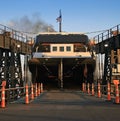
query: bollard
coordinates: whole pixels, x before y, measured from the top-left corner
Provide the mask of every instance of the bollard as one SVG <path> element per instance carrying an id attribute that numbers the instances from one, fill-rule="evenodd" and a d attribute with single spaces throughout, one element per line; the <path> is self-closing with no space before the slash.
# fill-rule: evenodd
<path id="1" fill-rule="evenodd" d="M 27 83 L 25 87 L 26 89 L 26 95 L 25 100 L 25 104 L 29 104 L 29 98 L 28 89 L 28 85 Z"/>
<path id="2" fill-rule="evenodd" d="M 5 86 L 2 86 L 2 92 L 1 97 L 2 95 L 1 103 L 1 107 L 4 108 L 5 108 Z"/>
<path id="3" fill-rule="evenodd" d="M 115 85 L 116 89 L 116 94 L 115 103 L 118 104 L 119 102 L 119 91 L 118 84 Z"/>
<path id="4" fill-rule="evenodd" d="M 34 97 L 34 94 L 33 83 L 31 86 L 31 98 L 33 101 Z"/>
<path id="5" fill-rule="evenodd" d="M 98 98 L 102 97 L 101 96 L 101 94 L 100 83 L 98 81 Z"/>
<path id="6" fill-rule="evenodd" d="M 110 87 L 110 83 L 108 81 L 107 86 L 107 101 L 111 101 L 111 96 Z"/>
<path id="7" fill-rule="evenodd" d="M 92 95 L 93 97 L 95 93 L 94 90 L 94 83 L 92 83 Z"/>

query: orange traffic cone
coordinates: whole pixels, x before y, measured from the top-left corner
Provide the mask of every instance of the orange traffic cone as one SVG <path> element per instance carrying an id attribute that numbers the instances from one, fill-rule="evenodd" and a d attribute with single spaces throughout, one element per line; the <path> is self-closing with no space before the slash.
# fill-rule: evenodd
<path id="1" fill-rule="evenodd" d="M 38 96 L 37 89 L 37 84 L 36 82 L 35 89 L 35 96 L 37 97 Z"/>
<path id="2" fill-rule="evenodd" d="M 90 94 L 90 87 L 89 82 L 87 86 L 88 94 Z"/>
<path id="3" fill-rule="evenodd" d="M 41 82 L 41 94 L 43 91 L 43 84 Z"/>
<path id="4" fill-rule="evenodd" d="M 5 86 L 2 86 L 2 92 L 1 97 L 2 95 L 1 103 L 1 107 L 4 108 L 5 108 Z"/>
<path id="5" fill-rule="evenodd" d="M 85 85 L 86 84 L 82 83 L 82 90 L 84 93 L 85 89 Z"/>
<path id="6" fill-rule="evenodd" d="M 107 101 L 110 101 L 111 100 L 110 87 L 110 83 L 108 81 L 107 88 Z"/>
<path id="7" fill-rule="evenodd" d="M 92 83 L 92 95 L 93 97 L 95 93 L 94 92 L 94 83 Z"/>
<path id="8" fill-rule="evenodd" d="M 101 96 L 101 94 L 100 83 L 98 83 L 98 98 L 102 97 Z"/>
<path id="9" fill-rule="evenodd" d="M 38 89 L 37 92 L 39 96 L 40 94 L 40 83 L 38 83 Z"/>
<path id="10" fill-rule="evenodd" d="M 29 98 L 28 89 L 28 85 L 26 83 L 26 95 L 25 100 L 25 104 L 29 104 Z"/>
<path id="11" fill-rule="evenodd" d="M 31 86 L 31 97 L 32 101 L 34 98 L 34 94 L 33 87 L 33 83 Z"/>
<path id="12" fill-rule="evenodd" d="M 119 91 L 118 84 L 115 85 L 116 89 L 116 94 L 115 103 L 118 104 L 119 102 Z"/>
<path id="13" fill-rule="evenodd" d="M 84 92 L 86 92 L 86 82 L 84 85 Z"/>

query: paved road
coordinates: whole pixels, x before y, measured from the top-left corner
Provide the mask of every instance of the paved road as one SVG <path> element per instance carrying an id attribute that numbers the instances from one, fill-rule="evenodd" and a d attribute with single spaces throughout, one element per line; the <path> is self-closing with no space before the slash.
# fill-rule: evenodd
<path id="1" fill-rule="evenodd" d="M 111 102 L 107 102 L 103 99 L 91 96 L 85 95 L 83 93 L 76 91 L 47 91 L 42 94 L 42 95 L 38 97 L 33 101 L 30 104 L 26 105 L 21 101 L 10 104 L 7 105 L 5 109 L 0 108 L 0 121 L 120 121 L 120 105 L 114 104 Z"/>

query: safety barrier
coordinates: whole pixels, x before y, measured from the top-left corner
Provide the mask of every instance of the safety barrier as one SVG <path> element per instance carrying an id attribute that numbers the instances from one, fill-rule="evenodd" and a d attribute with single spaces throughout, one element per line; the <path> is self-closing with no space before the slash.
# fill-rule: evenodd
<path id="1" fill-rule="evenodd" d="M 82 92 L 89 94 L 87 95 L 95 96 L 99 98 L 105 98 L 106 101 L 111 101 L 116 104 L 120 104 L 120 93 L 119 89 L 120 91 L 120 86 L 118 84 L 114 85 L 112 85 L 109 83 L 106 84 L 108 85 L 100 85 L 100 83 L 96 84 L 92 83 L 93 84 L 86 83 L 88 84 L 84 83 L 82 85 Z"/>
<path id="2" fill-rule="evenodd" d="M 30 102 L 30 100 L 34 100 L 34 98 L 40 95 L 43 91 L 43 86 L 42 82 L 41 84 L 39 83 L 37 83 L 35 84 L 28 85 L 27 83 L 24 87 L 10 88 L 5 88 L 5 86 L 1 86 L 3 87 L 0 89 L 0 96 L 1 94 L 0 102 L 1 108 L 5 108 L 6 104 L 6 103 L 11 102 L 12 102 L 18 99 L 26 97 L 25 98 L 24 100 L 25 104 L 29 104 Z M 15 94 L 18 92 L 20 92 L 19 94 Z M 13 93 L 13 95 L 10 95 L 10 93 Z"/>

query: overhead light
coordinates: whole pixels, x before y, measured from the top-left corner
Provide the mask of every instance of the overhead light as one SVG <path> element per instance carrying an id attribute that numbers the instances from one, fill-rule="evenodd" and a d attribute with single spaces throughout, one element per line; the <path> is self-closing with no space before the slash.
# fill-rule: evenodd
<path id="1" fill-rule="evenodd" d="M 103 46 L 108 47 L 108 44 L 107 43 Z"/>
<path id="2" fill-rule="evenodd" d="M 18 48 L 22 47 L 18 44 L 17 47 Z"/>
<path id="3" fill-rule="evenodd" d="M 48 58 L 46 58 L 45 61 L 48 61 Z"/>

